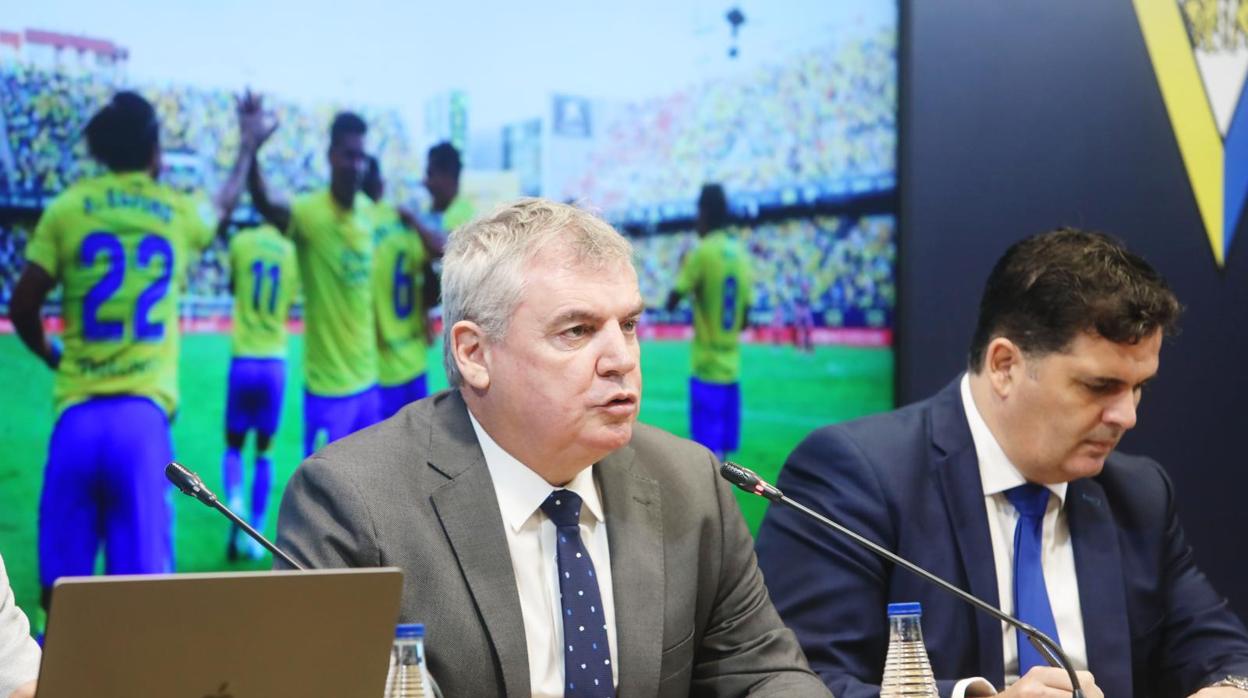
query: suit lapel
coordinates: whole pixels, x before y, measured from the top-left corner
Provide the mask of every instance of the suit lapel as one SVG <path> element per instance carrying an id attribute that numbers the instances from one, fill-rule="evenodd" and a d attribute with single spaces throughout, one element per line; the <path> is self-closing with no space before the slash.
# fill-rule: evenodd
<path id="1" fill-rule="evenodd" d="M 1085 479 L 1072 482 L 1068 490 L 1067 515 L 1073 546 L 1089 668 L 1097 678 L 1097 682 L 1107 696 L 1132 695 L 1130 631 L 1128 626 L 1125 593 L 1118 580 L 1122 579 L 1121 558 L 1116 525 L 1112 518 L 1103 488 L 1095 480 Z"/>
<path id="2" fill-rule="evenodd" d="M 961 399 L 960 378 L 940 392 L 933 401 L 931 413 L 931 428 L 935 474 L 942 486 L 959 555 L 972 594 L 999 608 L 1000 603 L 994 558 L 989 530 L 977 455 Z M 975 613 L 978 651 L 978 667 L 996 687 L 1004 684 L 1004 665 L 1001 623 L 978 609 Z"/>
<path id="3" fill-rule="evenodd" d="M 433 506 L 450 543 L 490 640 L 499 659 L 506 694 L 516 696 L 529 694 L 530 682 L 524 624 L 509 550 L 491 479 L 461 396 L 452 391 L 436 405 L 430 433 L 430 465 L 450 479 L 430 495 Z"/>
<path id="4" fill-rule="evenodd" d="M 609 542 L 619 663 L 619 695 L 655 695 L 658 688 L 663 646 L 665 585 L 661 497 L 657 482 L 641 473 L 634 463 L 634 452 L 630 446 L 610 454 L 594 467 L 603 497 Z"/>

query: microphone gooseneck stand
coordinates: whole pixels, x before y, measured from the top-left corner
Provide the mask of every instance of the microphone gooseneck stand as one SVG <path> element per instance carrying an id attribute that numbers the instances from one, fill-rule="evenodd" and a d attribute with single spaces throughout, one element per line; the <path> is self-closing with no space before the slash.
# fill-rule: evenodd
<path id="1" fill-rule="evenodd" d="M 788 497 L 780 490 L 748 469 L 726 460 L 721 466 L 720 472 L 722 477 L 740 489 L 792 508 L 846 536 L 862 547 L 891 563 L 905 569 L 993 617 L 1014 627 L 1027 636 L 1029 642 L 1051 666 L 1065 670 L 1071 682 L 1074 698 L 1085 698 L 1073 666 L 1057 642 L 1033 626 L 1003 612 L 994 606 L 971 594 L 840 524 Z"/>

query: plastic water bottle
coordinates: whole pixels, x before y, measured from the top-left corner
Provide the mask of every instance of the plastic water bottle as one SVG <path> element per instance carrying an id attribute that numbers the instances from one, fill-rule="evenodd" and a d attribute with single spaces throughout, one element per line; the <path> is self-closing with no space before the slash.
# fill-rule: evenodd
<path id="1" fill-rule="evenodd" d="M 424 646 L 424 624 L 400 624 L 396 626 L 395 639 L 392 647 L 390 666 L 385 689 L 385 698 L 421 698 L 432 697 L 425 665 Z"/>
<path id="2" fill-rule="evenodd" d="M 918 602 L 888 604 L 890 639 L 881 687 L 880 698 L 896 698 L 909 697 L 938 698 L 939 695 L 925 647 L 921 627 L 921 606 Z"/>

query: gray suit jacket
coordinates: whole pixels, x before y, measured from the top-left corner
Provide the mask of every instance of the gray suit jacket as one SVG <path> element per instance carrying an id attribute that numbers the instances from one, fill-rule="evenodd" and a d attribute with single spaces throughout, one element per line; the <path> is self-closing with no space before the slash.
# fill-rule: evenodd
<path id="1" fill-rule="evenodd" d="M 279 514 L 278 544 L 308 567 L 398 566 L 405 572 L 401 620 L 426 624 L 428 664 L 448 697 L 528 696 L 530 681 L 521 609 L 503 523 L 488 470 L 460 394 L 444 392 L 408 406 L 388 420 L 325 447 L 301 464 L 287 486 Z M 594 471 L 604 499 L 615 597 L 620 696 L 752 695 L 829 696 L 827 689 L 810 671 L 792 632 L 783 626 L 770 601 L 756 563 L 750 535 L 728 486 L 717 476 L 715 459 L 698 445 L 638 423 L 631 443 L 597 463 Z"/>

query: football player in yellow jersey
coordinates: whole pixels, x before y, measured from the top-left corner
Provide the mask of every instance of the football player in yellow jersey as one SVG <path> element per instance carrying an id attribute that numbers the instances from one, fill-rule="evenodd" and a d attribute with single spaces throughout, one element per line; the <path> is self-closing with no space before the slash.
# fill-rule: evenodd
<path id="1" fill-rule="evenodd" d="M 700 241 L 684 260 L 666 305 L 668 312 L 675 310 L 682 296 L 691 294 L 693 303 L 694 335 L 692 351 L 692 376 L 690 380 L 690 416 L 691 438 L 705 446 L 722 461 L 727 453 L 738 449 L 740 440 L 740 335 L 747 325 L 752 296 L 752 273 L 749 253 L 741 241 L 727 232 L 730 216 L 724 189 L 716 183 L 703 186 L 698 202 L 697 231 Z"/>
<path id="2" fill-rule="evenodd" d="M 236 203 L 255 148 L 245 127 L 237 161 L 213 202 L 199 204 L 155 180 L 161 161 L 158 117 L 149 102 L 133 92 L 121 92 L 89 120 L 85 132 L 90 153 L 108 169 L 107 174 L 77 182 L 48 205 L 27 247 L 27 264 L 15 288 L 10 308 L 13 325 L 26 346 L 55 371 L 54 400 L 58 416 L 50 441 L 39 515 L 40 576 L 46 605 L 53 582 L 62 575 L 92 575 L 98 549 L 103 543 L 108 574 L 169 572 L 173 570 L 172 513 L 163 469 L 173 455 L 169 424 L 177 408 L 178 301 L 189 258 L 219 233 Z M 44 301 L 56 284 L 62 285 L 63 355 L 45 335 L 40 313 Z M 238 105 L 243 119 L 252 98 L 248 94 Z"/>
<path id="3" fill-rule="evenodd" d="M 376 204 L 376 248 L 373 271 L 374 301 L 376 313 L 379 368 L 379 393 L 382 418 L 391 416 L 406 404 L 423 398 L 428 395 L 427 354 L 432 332 L 427 310 L 437 299 L 438 282 L 432 268 L 433 256 L 440 256 L 442 239 L 430 238 L 430 232 L 414 221 L 411 213 L 384 201 L 384 182 L 377 159 L 370 155 L 363 190 Z"/>
<path id="4" fill-rule="evenodd" d="M 458 150 L 449 142 L 441 142 L 428 149 L 424 184 L 432 198 L 431 209 L 418 217 L 423 239 L 444 241 L 450 232 L 470 221 L 475 216 L 470 202 L 460 194 L 460 179 L 462 163 Z"/>
<path id="5" fill-rule="evenodd" d="M 373 203 L 360 191 L 367 164 L 365 149 L 366 123 L 355 113 L 341 112 L 333 118 L 327 155 L 330 167 L 329 188 L 300 195 L 289 206 L 270 196 L 258 165 L 251 168 L 247 183 L 255 207 L 264 218 L 294 242 L 304 296 L 305 349 L 304 450 L 308 456 L 322 443 L 334 441 L 379 420 L 377 352 L 371 275 L 374 246 Z M 247 142 L 262 144 L 278 126 L 264 114 L 259 98 L 250 104 L 255 117 L 242 123 L 253 126 Z"/>
<path id="6" fill-rule="evenodd" d="M 233 293 L 232 354 L 226 400 L 226 451 L 223 461 L 224 494 L 231 509 L 243 512 L 242 449 L 248 433 L 255 431 L 255 462 L 248 521 L 253 528 L 264 531 L 274 464 L 267 453 L 279 422 L 285 388 L 288 313 L 296 295 L 298 277 L 294 244 L 271 226 L 263 225 L 239 231 L 231 238 L 229 246 L 230 285 Z M 231 526 L 227 545 L 227 560 L 242 558 L 260 559 L 264 549 L 251 538 L 240 539 L 239 527 Z"/>
<path id="7" fill-rule="evenodd" d="M 472 218 L 473 210 L 467 199 L 459 195 L 459 181 L 462 168 L 459 152 L 449 142 L 435 144 L 428 152 L 425 185 L 432 197 L 432 209 L 419 215 L 383 202 L 384 184 L 376 159 L 371 157 L 364 190 L 378 205 L 379 231 L 390 232 L 401 225 L 419 234 L 419 240 L 410 234 L 378 236 L 379 244 L 374 269 L 375 302 L 378 324 L 380 397 L 383 417 L 392 415 L 404 405 L 427 396 L 426 355 L 432 328 L 428 312 L 437 302 L 439 281 L 431 263 L 434 258 L 440 258 L 449 234 Z"/>

